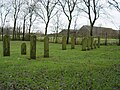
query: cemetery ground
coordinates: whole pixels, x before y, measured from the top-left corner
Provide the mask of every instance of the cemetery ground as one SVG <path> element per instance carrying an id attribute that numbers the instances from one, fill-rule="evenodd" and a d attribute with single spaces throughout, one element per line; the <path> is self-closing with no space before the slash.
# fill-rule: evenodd
<path id="1" fill-rule="evenodd" d="M 120 46 L 115 45 L 103 46 L 99 48 L 87 51 L 81 51 L 81 46 L 76 44 L 75 49 L 71 49 L 71 45 L 67 45 L 67 50 L 62 50 L 61 48 L 62 44 L 58 44 L 50 43 L 49 45 L 49 49 L 50 57 L 48 58 L 44 58 L 44 51 L 43 46 L 44 48 L 43 42 L 41 42 L 37 41 L 37 55 L 36 60 L 32 59 L 30 59 L 30 53 L 29 46 L 30 48 L 30 43 L 26 41 L 27 47 L 27 55 L 21 55 L 21 47 L 22 41 L 11 41 L 10 56 L 3 57 L 2 42 L 0 42 L 0 90 L 120 90 Z"/>

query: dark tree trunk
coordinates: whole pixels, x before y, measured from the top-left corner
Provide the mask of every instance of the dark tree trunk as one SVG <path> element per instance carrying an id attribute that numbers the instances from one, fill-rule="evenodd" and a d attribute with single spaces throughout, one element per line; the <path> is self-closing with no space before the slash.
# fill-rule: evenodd
<path id="1" fill-rule="evenodd" d="M 93 25 L 91 25 L 90 30 L 90 36 L 93 36 Z"/>
<path id="2" fill-rule="evenodd" d="M 107 36 L 108 38 L 107 33 L 106 31 L 105 38 L 105 45 L 107 45 Z"/>
<path id="3" fill-rule="evenodd" d="M 119 41 L 118 45 L 120 46 L 120 29 L 119 32 Z"/>
<path id="4" fill-rule="evenodd" d="M 45 36 L 47 36 L 47 31 L 49 22 L 49 18 L 46 24 L 45 31 Z"/>
<path id="5" fill-rule="evenodd" d="M 14 22 L 13 33 L 12 39 L 14 40 L 15 39 L 15 35 L 16 23 L 16 19 L 15 17 Z"/>
<path id="6" fill-rule="evenodd" d="M 23 28 L 23 37 L 22 39 L 24 42 L 25 38 L 25 24 L 26 20 L 24 16 Z"/>
<path id="7" fill-rule="evenodd" d="M 69 22 L 67 33 L 67 45 L 69 42 L 70 30 L 71 21 L 70 19 Z"/>
<path id="8" fill-rule="evenodd" d="M 1 31 L 2 35 L 2 41 L 3 39 L 3 34 L 4 36 L 3 30 L 3 26 Z"/>
<path id="9" fill-rule="evenodd" d="M 29 31 L 29 39 L 30 41 L 30 36 L 32 24 L 32 13 L 30 16 L 30 20 Z"/>

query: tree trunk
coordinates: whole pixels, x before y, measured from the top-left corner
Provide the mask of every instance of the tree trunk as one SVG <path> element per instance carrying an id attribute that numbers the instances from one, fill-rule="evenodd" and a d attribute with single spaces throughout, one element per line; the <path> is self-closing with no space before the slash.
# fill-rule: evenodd
<path id="1" fill-rule="evenodd" d="M 14 40 L 15 39 L 15 35 L 16 23 L 16 19 L 15 17 L 14 22 L 13 33 L 12 39 Z"/>
<path id="2" fill-rule="evenodd" d="M 3 26 L 1 31 L 2 35 L 2 42 L 3 40 L 3 34 L 4 36 L 3 30 Z"/>
<path id="3" fill-rule="evenodd" d="M 90 30 L 90 36 L 93 36 L 93 25 L 91 25 Z"/>
<path id="4" fill-rule="evenodd" d="M 70 30 L 71 20 L 69 20 L 69 22 L 67 34 L 67 45 L 69 42 L 69 38 Z"/>
<path id="5" fill-rule="evenodd" d="M 26 20 L 24 16 L 23 28 L 23 36 L 22 40 L 24 41 L 25 40 L 24 36 L 25 38 L 25 24 Z"/>
<path id="6" fill-rule="evenodd" d="M 119 32 L 119 41 L 118 45 L 120 46 L 120 29 Z"/>
<path id="7" fill-rule="evenodd" d="M 56 35 L 55 39 L 56 37 L 55 42 L 56 43 L 58 43 L 58 29 L 57 27 Z"/>
<path id="8" fill-rule="evenodd" d="M 30 16 L 30 20 L 29 31 L 29 41 L 30 39 L 30 35 L 32 24 L 32 13 Z"/>
<path id="9" fill-rule="evenodd" d="M 45 29 L 45 36 L 47 36 L 47 32 L 49 21 L 47 21 Z"/>

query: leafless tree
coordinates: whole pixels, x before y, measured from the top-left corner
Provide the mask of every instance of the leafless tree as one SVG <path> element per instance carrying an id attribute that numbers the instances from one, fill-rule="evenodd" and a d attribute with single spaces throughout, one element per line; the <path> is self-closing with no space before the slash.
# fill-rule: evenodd
<path id="1" fill-rule="evenodd" d="M 109 0 L 108 3 L 118 10 L 120 13 L 120 2 L 117 2 L 117 0 Z"/>
<path id="2" fill-rule="evenodd" d="M 84 5 L 81 6 L 83 7 L 79 7 L 79 9 L 86 13 L 88 16 L 91 28 L 90 29 L 90 36 L 93 36 L 93 28 L 95 23 L 99 17 L 100 15 L 100 10 L 103 9 L 103 6 L 100 2 L 100 0 L 83 0 Z"/>
<path id="3" fill-rule="evenodd" d="M 15 35 L 16 37 L 15 33 L 16 29 L 16 25 L 19 13 L 21 8 L 23 4 L 23 1 L 21 0 L 13 0 L 12 3 L 13 8 L 14 12 L 13 10 L 14 16 L 14 21 L 13 34 L 12 39 L 14 40 L 16 38 Z"/>
<path id="4" fill-rule="evenodd" d="M 67 35 L 67 43 L 68 45 L 69 41 L 70 27 L 72 22 L 73 15 L 72 15 L 75 9 L 76 3 L 77 5 L 77 0 L 58 0 L 59 2 L 60 7 L 61 6 L 64 13 L 67 18 L 69 23 L 68 22 Z"/>
<path id="5" fill-rule="evenodd" d="M 60 19 L 61 21 L 60 17 L 61 19 L 61 12 L 59 11 L 55 16 L 52 21 L 54 22 L 52 22 L 54 29 L 53 33 L 54 31 L 55 33 L 55 43 L 59 42 L 58 41 L 58 32 L 60 28 L 61 25 L 62 27 L 61 23 Z"/>
<path id="6" fill-rule="evenodd" d="M 57 0 L 37 0 L 36 6 L 35 9 L 36 7 L 35 12 L 40 18 L 41 20 L 42 18 L 42 20 L 45 24 L 45 35 L 47 35 L 48 27 L 50 21 L 52 17 L 53 19 L 53 17 L 57 12 L 54 10 L 58 2 Z"/>
<path id="7" fill-rule="evenodd" d="M 1 25 L 2 29 L 1 27 L 2 39 L 3 41 L 3 32 L 6 21 L 7 17 L 10 12 L 10 7 L 9 2 L 5 2 L 2 1 L 1 5 L 0 3 L 0 13 Z"/>
<path id="8" fill-rule="evenodd" d="M 36 2 L 32 0 L 30 1 L 26 0 L 27 4 L 27 8 L 29 11 L 29 18 L 28 16 L 29 20 L 29 24 L 28 28 L 29 32 L 29 38 L 30 40 L 30 35 L 32 26 L 35 20 L 36 20 L 36 16 L 34 12 L 35 8 L 35 6 Z"/>

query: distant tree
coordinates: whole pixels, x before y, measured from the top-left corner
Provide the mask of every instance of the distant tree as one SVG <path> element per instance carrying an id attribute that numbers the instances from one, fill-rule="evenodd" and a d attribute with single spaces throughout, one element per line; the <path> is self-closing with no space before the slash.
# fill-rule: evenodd
<path id="1" fill-rule="evenodd" d="M 26 0 L 27 4 L 27 8 L 29 11 L 28 20 L 29 18 L 29 24 L 28 28 L 29 32 L 28 30 L 29 34 L 29 38 L 30 40 L 30 35 L 32 26 L 35 20 L 36 20 L 36 16 L 34 12 L 35 10 L 35 8 L 36 2 L 31 0 L 31 1 Z"/>
<path id="2" fill-rule="evenodd" d="M 52 21 L 54 21 L 52 23 L 54 28 L 53 31 L 55 34 L 55 43 L 59 42 L 58 41 L 58 32 L 60 28 L 61 24 L 60 18 L 61 16 L 61 12 L 60 11 L 55 15 L 55 19 L 54 17 Z"/>
<path id="3" fill-rule="evenodd" d="M 47 35 L 48 27 L 48 26 L 50 22 L 51 18 L 53 18 L 53 17 L 57 12 L 54 10 L 58 2 L 57 0 L 36 0 L 37 4 L 36 2 L 35 13 L 36 13 L 39 18 L 40 16 L 40 20 L 41 18 L 42 20 L 45 24 L 45 35 Z"/>
<path id="4" fill-rule="evenodd" d="M 10 13 L 10 8 L 11 10 L 9 2 L 1 1 L 0 6 L 0 13 L 1 25 L 1 29 L 2 39 L 3 41 L 3 33 L 4 27 L 6 23 L 7 20 L 6 20 L 9 13 Z"/>
<path id="5" fill-rule="evenodd" d="M 14 20 L 13 33 L 12 37 L 13 41 L 16 37 L 15 38 L 16 34 L 15 36 L 16 29 L 16 26 L 19 13 L 21 8 L 23 4 L 23 1 L 21 0 L 12 0 L 13 12 L 13 14 L 14 18 L 13 16 Z"/>
<path id="6" fill-rule="evenodd" d="M 58 0 L 59 2 L 59 4 L 62 8 L 63 12 L 67 18 L 69 23 L 68 22 L 67 35 L 67 45 L 69 42 L 69 38 L 70 30 L 71 22 L 72 24 L 73 13 L 75 9 L 76 3 L 77 5 L 77 0 Z"/>
<path id="7" fill-rule="evenodd" d="M 88 15 L 88 16 L 91 28 L 90 29 L 90 35 L 93 36 L 93 27 L 98 18 L 99 18 L 100 14 L 100 10 L 103 9 L 103 5 L 101 4 L 100 0 L 83 0 L 83 3 L 85 4 L 81 5 L 81 4 L 77 7 Z"/>
<path id="8" fill-rule="evenodd" d="M 116 0 L 109 0 L 108 3 L 118 10 L 120 13 L 120 2 L 119 2 Z"/>

